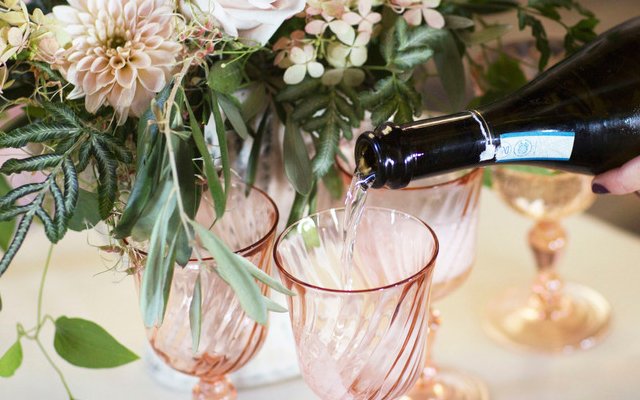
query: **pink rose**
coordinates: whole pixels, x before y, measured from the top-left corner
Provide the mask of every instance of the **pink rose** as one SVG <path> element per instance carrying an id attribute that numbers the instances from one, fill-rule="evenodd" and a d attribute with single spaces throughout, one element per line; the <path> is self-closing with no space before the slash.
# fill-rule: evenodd
<path id="1" fill-rule="evenodd" d="M 285 20 L 302 11 L 305 6 L 305 0 L 190 0 L 183 3 L 183 10 L 189 17 L 193 14 L 200 19 L 212 16 L 227 35 L 244 39 L 249 39 L 264 45 L 271 37 Z"/>

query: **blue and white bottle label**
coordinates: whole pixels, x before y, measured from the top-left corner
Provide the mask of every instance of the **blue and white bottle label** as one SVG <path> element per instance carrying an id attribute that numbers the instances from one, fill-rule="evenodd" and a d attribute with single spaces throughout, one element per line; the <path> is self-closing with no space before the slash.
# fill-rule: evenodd
<path id="1" fill-rule="evenodd" d="M 524 132 L 518 132 L 508 133 L 500 135 L 500 145 L 496 152 L 496 161 L 501 162 L 521 160 L 569 160 L 572 153 L 575 137 L 575 133 L 571 131 L 528 131 Z"/>

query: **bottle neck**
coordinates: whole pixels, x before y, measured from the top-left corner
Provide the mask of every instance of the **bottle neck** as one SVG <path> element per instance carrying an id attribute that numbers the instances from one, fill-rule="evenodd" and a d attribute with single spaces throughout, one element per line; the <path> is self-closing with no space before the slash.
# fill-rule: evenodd
<path id="1" fill-rule="evenodd" d="M 470 167 L 495 158 L 495 144 L 489 128 L 481 114 L 475 111 L 463 112 L 402 125 L 385 123 L 373 131 L 362 134 L 356 142 L 355 155 L 357 162 L 357 172 L 366 177 L 373 177 L 373 187 L 377 188 L 385 186 L 394 189 L 406 187 L 413 178 L 432 176 L 466 167 Z"/>

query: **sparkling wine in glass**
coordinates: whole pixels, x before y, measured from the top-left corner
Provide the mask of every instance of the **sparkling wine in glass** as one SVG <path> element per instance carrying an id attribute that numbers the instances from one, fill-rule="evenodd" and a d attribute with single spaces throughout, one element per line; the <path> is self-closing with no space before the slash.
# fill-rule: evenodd
<path id="1" fill-rule="evenodd" d="M 368 400 L 397 399 L 411 388 L 420 375 L 425 358 L 428 323 L 429 289 L 438 246 L 435 234 L 424 222 L 403 212 L 387 209 L 366 207 L 357 229 L 348 289 L 344 284 L 341 256 L 345 242 L 343 235 L 344 210 L 329 209 L 296 222 L 280 235 L 273 252 L 283 283 L 297 295 L 288 298 L 290 314 L 302 376 L 311 389 L 323 400 Z"/>
<path id="2" fill-rule="evenodd" d="M 606 333 L 610 322 L 610 305 L 602 295 L 590 288 L 581 284 L 564 282 L 556 270 L 557 261 L 567 244 L 567 236 L 559 221 L 564 217 L 581 212 L 590 206 L 595 198 L 591 190 L 591 177 L 572 173 L 563 173 L 539 169 L 532 171 L 524 167 L 500 167 L 493 170 L 493 185 L 500 197 L 514 210 L 534 220 L 535 224 L 529 233 L 528 241 L 534 255 L 537 267 L 537 274 L 532 285 L 527 288 L 513 288 L 491 301 L 488 307 L 487 329 L 490 335 L 500 341 L 525 349 L 548 352 L 565 352 L 590 348 L 601 340 Z"/>
<path id="3" fill-rule="evenodd" d="M 146 330 L 147 337 L 153 350 L 166 364 L 179 371 L 199 378 L 199 382 L 193 389 L 193 400 L 231 400 L 236 398 L 236 389 L 227 377 L 228 373 L 238 370 L 255 356 L 266 338 L 267 328 L 257 323 L 245 314 L 233 290 L 215 273 L 216 261 L 207 255 L 206 251 L 199 246 L 198 251 L 203 257 L 202 261 L 192 258 L 185 267 L 175 265 L 165 317 L 161 325 Z M 215 221 L 215 212 L 206 191 L 196 219 L 200 223 L 208 227 L 236 253 L 247 259 L 269 274 L 271 267 L 271 253 L 275 237 L 278 220 L 278 211 L 273 201 L 263 192 L 254 188 L 245 196 L 246 186 L 237 182 L 233 182 L 225 213 L 221 219 Z M 201 310 L 202 314 L 200 342 L 196 350 L 192 345 L 189 308 L 198 276 L 201 284 Z M 139 289 L 146 259 L 145 251 L 132 249 L 129 255 L 129 262 L 136 268 L 135 281 Z M 261 293 L 268 296 L 268 286 L 261 284 Z"/>

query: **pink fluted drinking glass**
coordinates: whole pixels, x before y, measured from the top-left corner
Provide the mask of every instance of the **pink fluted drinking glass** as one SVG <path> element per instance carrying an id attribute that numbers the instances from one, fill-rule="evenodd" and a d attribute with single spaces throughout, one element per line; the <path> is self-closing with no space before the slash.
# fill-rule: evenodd
<path id="1" fill-rule="evenodd" d="M 430 283 L 438 248 L 437 240 L 433 232 L 424 222 L 403 212 L 379 208 L 365 208 L 358 228 L 349 285 L 344 284 L 344 267 L 339 256 L 344 245 L 343 234 L 344 209 L 330 209 L 300 220 L 281 234 L 274 250 L 275 261 L 284 284 L 297 294 L 288 299 L 290 313 L 301 371 L 304 379 L 311 389 L 323 400 L 396 399 L 411 388 L 421 373 L 426 351 Z"/>
<path id="2" fill-rule="evenodd" d="M 432 304 L 444 298 L 462 285 L 471 273 L 476 254 L 478 215 L 483 172 L 480 168 L 454 172 L 414 181 L 406 188 L 399 190 L 382 189 L 369 191 L 366 205 L 392 208 L 412 214 L 428 223 L 435 231 L 440 243 L 440 251 L 432 282 L 431 295 Z M 402 400 L 456 400 L 460 399 L 483 400 L 488 399 L 488 389 L 483 381 L 470 373 L 453 367 L 442 367 L 432 357 L 436 335 L 441 323 L 440 312 L 432 307 L 429 311 L 430 315 L 430 328 L 427 357 L 422 376 Z M 350 184 L 355 165 L 351 143 L 345 143 L 340 147 L 347 160 L 339 159 L 337 163 L 346 186 Z"/>
<path id="3" fill-rule="evenodd" d="M 242 367 L 255 356 L 266 338 L 267 328 L 257 323 L 246 315 L 232 289 L 215 273 L 216 261 L 206 256 L 201 262 L 193 258 L 185 267 L 175 266 L 166 313 L 162 324 L 147 330 L 147 337 L 154 351 L 167 364 L 178 371 L 200 378 L 199 383 L 193 388 L 193 399 L 204 400 L 230 400 L 236 398 L 236 390 L 226 375 Z M 271 254 L 278 221 L 278 211 L 273 201 L 263 192 L 254 188 L 245 196 L 245 184 L 233 183 L 223 218 L 215 222 L 215 211 L 205 196 L 196 220 L 205 226 L 212 226 L 211 230 L 235 252 L 249 260 L 265 272 L 270 273 L 271 265 Z M 196 279 L 200 275 L 202 294 L 201 306 L 202 314 L 200 342 L 197 351 L 193 351 L 189 315 L 189 309 Z M 136 283 L 139 290 L 146 254 L 135 250 L 129 255 L 133 266 L 137 268 Z M 268 296 L 268 286 L 261 284 L 262 293 Z M 199 248 L 200 254 L 206 254 L 205 249 Z"/>

